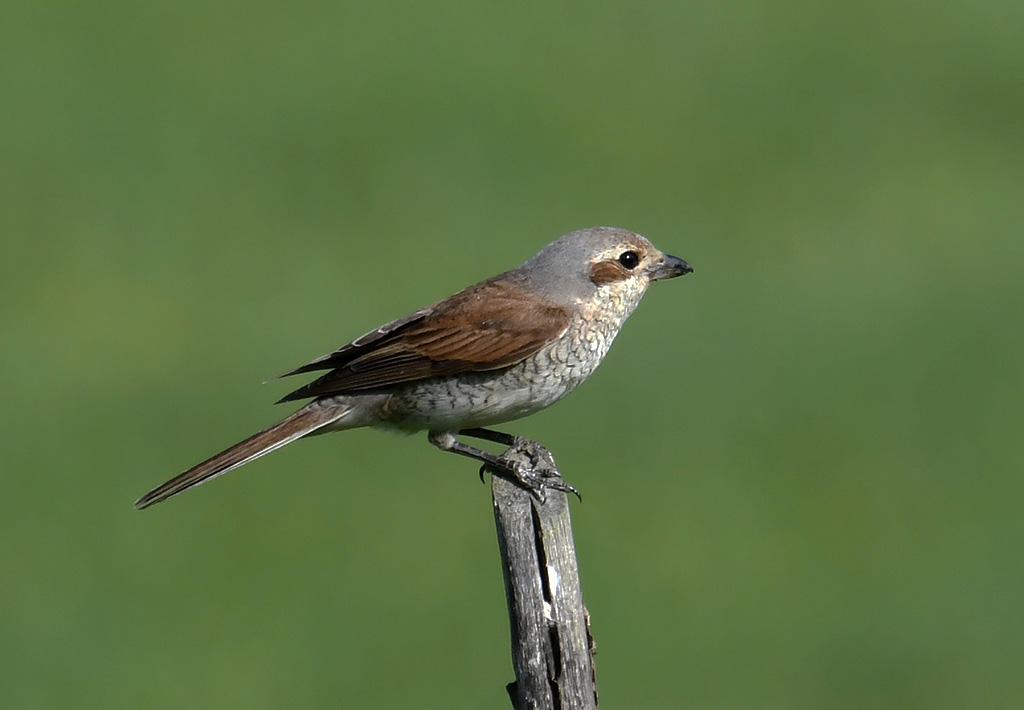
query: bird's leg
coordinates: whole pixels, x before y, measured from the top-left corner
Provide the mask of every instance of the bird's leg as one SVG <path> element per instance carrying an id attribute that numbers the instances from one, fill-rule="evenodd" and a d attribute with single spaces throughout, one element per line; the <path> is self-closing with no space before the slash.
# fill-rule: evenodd
<path id="1" fill-rule="evenodd" d="M 460 430 L 458 434 L 495 442 L 508 446 L 509 450 L 499 458 L 506 457 L 511 452 L 516 452 L 528 456 L 532 470 L 544 479 L 558 479 L 546 485 L 564 492 L 570 492 L 580 498 L 579 492 L 572 486 L 563 482 L 553 455 L 548 449 L 537 442 L 518 435 L 513 435 L 484 428 L 472 428 Z"/>
<path id="2" fill-rule="evenodd" d="M 428 441 L 435 446 L 444 451 L 451 452 L 471 458 L 493 466 L 501 466 L 500 457 L 484 450 L 460 442 L 454 433 L 446 431 L 429 431 L 428 436 Z"/>
<path id="3" fill-rule="evenodd" d="M 509 447 L 521 448 L 526 444 L 527 440 L 521 436 L 508 434 L 501 432 L 484 428 L 471 428 L 460 430 L 458 434 L 502 444 Z"/>
<path id="4" fill-rule="evenodd" d="M 500 456 L 460 442 L 452 432 L 430 431 L 427 439 L 438 448 L 481 461 L 483 465 L 480 470 L 481 480 L 485 469 L 515 482 L 532 492 L 543 503 L 546 488 L 572 493 L 580 498 L 579 492 L 572 486 L 562 481 L 553 456 L 549 450 L 535 442 L 522 437 L 482 428 L 473 428 L 460 431 L 461 434 L 502 444 L 509 448 Z"/>

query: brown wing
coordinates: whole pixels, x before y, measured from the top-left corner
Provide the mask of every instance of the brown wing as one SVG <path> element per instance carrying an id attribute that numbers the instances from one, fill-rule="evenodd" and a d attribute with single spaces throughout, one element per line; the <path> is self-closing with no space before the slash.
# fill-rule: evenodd
<path id="1" fill-rule="evenodd" d="M 469 288 L 435 305 L 384 325 L 335 351 L 287 374 L 326 369 L 333 370 L 282 398 L 282 402 L 312 397 L 355 392 L 438 376 L 454 375 L 462 372 L 494 370 L 510 366 L 531 355 L 563 333 L 569 322 L 568 310 L 528 293 L 507 273 Z"/>

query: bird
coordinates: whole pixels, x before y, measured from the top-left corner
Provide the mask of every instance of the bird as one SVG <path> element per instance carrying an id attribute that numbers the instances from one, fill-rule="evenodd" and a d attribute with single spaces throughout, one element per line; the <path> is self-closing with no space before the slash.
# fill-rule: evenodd
<path id="1" fill-rule="evenodd" d="M 544 481 L 508 454 L 512 449 L 538 453 L 527 440 L 488 427 L 516 420 L 544 409 L 567 395 L 595 371 L 622 327 L 652 283 L 693 272 L 688 261 L 661 252 L 645 237 L 623 228 L 600 226 L 577 230 L 557 238 L 519 266 L 471 286 L 443 300 L 385 324 L 280 377 L 327 371 L 280 399 L 277 403 L 310 400 L 287 417 L 187 470 L 137 499 L 135 507 L 142 510 L 237 468 L 301 438 L 322 433 L 366 427 L 407 432 L 426 431 L 429 442 L 442 450 L 473 458 L 493 472 L 511 477 L 530 489 L 544 488 Z M 511 448 L 499 456 L 460 441 L 459 435 L 502 443 Z"/>

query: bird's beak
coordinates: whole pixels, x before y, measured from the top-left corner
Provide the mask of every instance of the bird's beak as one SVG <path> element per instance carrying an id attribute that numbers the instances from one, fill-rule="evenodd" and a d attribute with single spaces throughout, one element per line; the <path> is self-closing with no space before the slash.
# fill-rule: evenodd
<path id="1" fill-rule="evenodd" d="M 665 253 L 660 260 L 656 263 L 651 271 L 650 279 L 653 281 L 672 278 L 684 275 L 693 271 L 693 268 L 685 260 Z"/>

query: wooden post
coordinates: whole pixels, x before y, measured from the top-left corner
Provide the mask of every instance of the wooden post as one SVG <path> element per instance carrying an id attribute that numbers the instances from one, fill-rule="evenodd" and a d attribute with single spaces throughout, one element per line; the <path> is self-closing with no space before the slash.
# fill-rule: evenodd
<path id="1" fill-rule="evenodd" d="M 506 686 L 515 710 L 596 710 L 598 703 L 588 614 L 584 606 L 579 579 L 567 497 L 563 491 L 545 489 L 542 503 L 535 494 L 499 476 L 492 476 L 492 496 L 510 619 L 512 655 L 516 681 Z M 524 464 L 529 465 L 529 458 L 521 457 Z"/>

